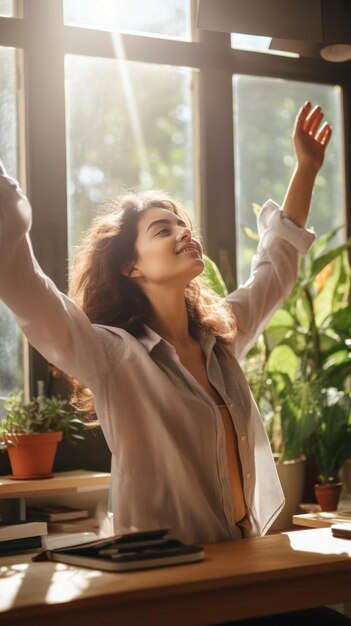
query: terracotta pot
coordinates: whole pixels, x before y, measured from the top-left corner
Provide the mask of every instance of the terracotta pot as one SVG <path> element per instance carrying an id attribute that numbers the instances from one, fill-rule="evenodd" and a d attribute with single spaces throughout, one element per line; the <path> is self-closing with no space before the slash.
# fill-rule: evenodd
<path id="1" fill-rule="evenodd" d="M 20 434 L 9 436 L 5 434 L 3 436 L 4 442 L 6 443 L 12 470 L 13 477 L 19 479 L 28 479 L 50 477 L 52 471 L 54 459 L 58 443 L 62 440 L 62 431 L 54 432 L 27 434 Z M 15 445 L 9 442 L 15 440 Z"/>
<path id="2" fill-rule="evenodd" d="M 342 484 L 340 481 L 339 483 L 321 484 L 315 484 L 315 493 L 317 500 L 321 507 L 322 511 L 336 511 L 338 506 L 342 488 Z"/>

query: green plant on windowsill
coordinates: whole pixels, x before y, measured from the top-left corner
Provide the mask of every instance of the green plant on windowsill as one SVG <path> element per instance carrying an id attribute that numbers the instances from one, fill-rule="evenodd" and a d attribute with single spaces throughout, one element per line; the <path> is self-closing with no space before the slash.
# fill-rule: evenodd
<path id="1" fill-rule="evenodd" d="M 54 432 L 61 431 L 65 439 L 72 443 L 76 440 L 84 438 L 78 431 L 78 426 L 81 422 L 76 416 L 72 408 L 67 401 L 58 397 L 50 397 L 40 396 L 32 398 L 29 402 L 24 402 L 23 397 L 23 393 L 21 391 L 12 393 L 8 399 L 4 401 L 5 416 L 0 422 L 0 449 L 4 450 L 8 447 L 4 442 L 4 435 L 7 435 L 8 444 L 16 445 L 16 436 L 19 434 L 27 434 Z"/>

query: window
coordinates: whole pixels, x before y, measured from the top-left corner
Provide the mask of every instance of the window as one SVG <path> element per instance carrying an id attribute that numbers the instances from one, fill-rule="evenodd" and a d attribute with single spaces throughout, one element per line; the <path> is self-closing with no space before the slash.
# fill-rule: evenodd
<path id="1" fill-rule="evenodd" d="M 160 189 L 165 190 L 183 203 L 194 218 L 194 159 L 192 86 L 193 82 L 193 69 L 113 59 L 103 59 L 68 55 L 66 59 L 66 101 L 68 173 L 69 248 L 79 243 L 81 235 L 85 231 L 101 202 L 121 193 L 125 188 Z M 89 84 L 89 98 L 85 91 Z"/>
<path id="2" fill-rule="evenodd" d="M 14 17 L 16 14 L 16 4 L 17 4 L 15 0 L 0 0 L 0 15 L 6 17 Z"/>
<path id="3" fill-rule="evenodd" d="M 0 89 L 0 142 L 3 160 L 8 173 L 16 178 L 20 178 L 19 169 L 19 130 L 20 126 L 19 115 L 18 76 L 20 52 L 14 48 L 8 48 L 0 47 L 0 74 L 1 78 Z M 22 343 L 21 336 L 12 314 L 0 299 L 0 397 L 5 397 L 10 393 L 23 385 Z"/>
<path id="4" fill-rule="evenodd" d="M 191 39 L 191 0 L 154 0 L 150 2 L 140 2 L 140 0 L 101 0 L 64 0 L 64 15 L 65 23 L 80 26 L 98 29 L 133 32 L 185 39 Z"/>
<path id="5" fill-rule="evenodd" d="M 33 209 L 32 243 L 40 265 L 63 291 L 67 285 L 67 262 L 72 246 L 77 244 L 101 201 L 129 187 L 163 188 L 185 203 L 202 233 L 205 249 L 232 280 L 237 270 L 238 283 L 246 278 L 253 247 L 241 231 L 241 224 L 256 229 L 251 203 L 261 204 L 269 196 L 281 202 L 294 164 L 290 138 L 295 111 L 306 98 L 320 101 L 333 125 L 334 135 L 325 165 L 317 180 L 310 223 L 321 233 L 345 221 L 345 202 L 349 202 L 349 171 L 344 182 L 343 137 L 343 100 L 351 102 L 349 64 L 329 64 L 324 60 L 287 58 L 271 54 L 257 54 L 243 48 L 255 44 L 219 33 L 195 32 L 196 0 L 156 0 L 149 2 L 114 0 L 60 0 L 41 2 L 0 0 L 0 128 L 2 155 L 9 172 L 23 181 L 26 170 Z M 2 305 L 0 311 L 0 394 L 4 395 L 23 384 L 21 341 L 11 314 Z M 30 353 L 32 393 L 37 379 L 44 379 L 48 368 L 34 351 Z M 23 147 L 23 110 L 19 87 L 25 83 L 26 151 Z M 24 49 L 26 75 L 22 76 L 19 50 Z M 350 133 L 345 133 L 346 154 L 350 154 Z M 25 20 L 11 19 L 21 16 L 22 3 L 25 9 Z M 28 155 L 25 169 L 23 155 Z"/>
<path id="6" fill-rule="evenodd" d="M 243 282 L 248 277 L 251 257 L 257 244 L 245 236 L 241 227 L 246 226 L 256 231 L 256 219 L 251 207 L 255 203 L 261 205 L 267 198 L 273 198 L 278 204 L 282 202 L 295 163 L 294 152 L 291 137 L 295 115 L 302 104 L 307 100 L 321 104 L 326 117 L 332 124 L 333 134 L 322 170 L 317 176 L 311 209 L 309 224 L 321 235 L 345 223 L 345 216 L 343 143 L 339 140 L 343 136 L 342 113 L 342 91 L 339 86 L 334 86 L 253 76 L 237 75 L 233 78 L 235 166 L 236 207 L 238 228 L 236 235 L 237 262 L 239 282 Z M 339 240 L 343 239 L 343 233 L 339 231 Z"/>

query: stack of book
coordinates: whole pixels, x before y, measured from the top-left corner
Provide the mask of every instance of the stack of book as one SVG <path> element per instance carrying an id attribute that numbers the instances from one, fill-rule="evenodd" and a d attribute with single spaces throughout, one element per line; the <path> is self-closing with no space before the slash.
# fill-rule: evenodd
<path id="1" fill-rule="evenodd" d="M 49 532 L 62 532 L 77 533 L 91 530 L 98 527 L 98 523 L 95 517 L 89 517 L 88 510 L 84 509 L 60 505 L 50 506 L 45 506 L 38 507 L 29 507 L 27 510 L 27 519 L 34 521 L 44 521 L 47 523 Z"/>
<path id="2" fill-rule="evenodd" d="M 10 555 L 14 554 L 41 550 L 43 546 L 42 538 L 48 533 L 47 524 L 43 521 L 38 521 L 36 522 L 23 522 L 18 524 L 0 525 L 0 556 Z"/>

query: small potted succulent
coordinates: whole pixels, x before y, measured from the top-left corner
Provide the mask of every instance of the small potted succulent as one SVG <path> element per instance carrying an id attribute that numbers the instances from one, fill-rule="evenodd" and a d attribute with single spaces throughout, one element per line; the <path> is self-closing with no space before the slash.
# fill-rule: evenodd
<path id="1" fill-rule="evenodd" d="M 0 422 L 0 450 L 8 450 L 12 471 L 12 477 L 16 479 L 30 479 L 50 477 L 58 443 L 64 438 L 72 443 L 76 440 L 84 438 L 79 433 L 78 424 L 82 423 L 75 415 L 74 410 L 67 401 L 58 397 L 49 397 L 39 394 L 28 402 L 24 402 L 22 392 L 14 392 L 4 402 L 5 416 Z"/>
<path id="2" fill-rule="evenodd" d="M 315 486 L 315 495 L 323 511 L 336 511 L 343 484 L 339 481 L 339 473 L 346 460 L 351 457 L 351 393 L 341 391 L 335 388 L 324 389 L 324 398 L 322 403 L 318 425 L 313 437 L 312 446 L 319 471 L 318 482 Z"/>

